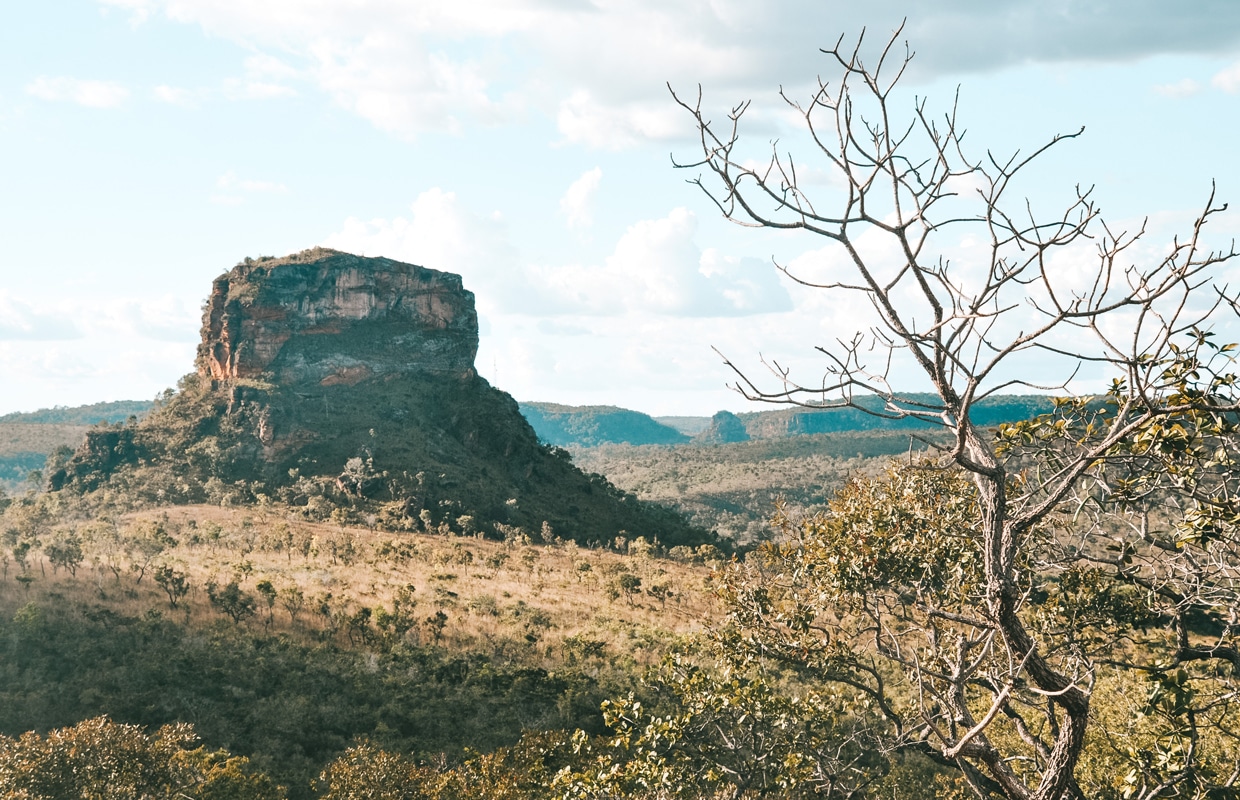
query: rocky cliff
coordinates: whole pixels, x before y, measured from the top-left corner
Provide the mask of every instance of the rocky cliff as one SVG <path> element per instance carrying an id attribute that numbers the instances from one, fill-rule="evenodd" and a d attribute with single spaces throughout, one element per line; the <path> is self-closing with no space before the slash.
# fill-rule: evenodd
<path id="1" fill-rule="evenodd" d="M 472 371 L 478 344 L 478 327 L 473 294 L 463 288 L 460 276 L 381 258 L 365 258 L 317 247 L 282 259 L 247 260 L 214 281 L 205 311 L 197 361 L 199 375 L 216 380 L 270 376 L 278 383 L 354 384 L 374 376 L 417 373 L 462 374 Z"/>
<path id="2" fill-rule="evenodd" d="M 206 307 L 196 368 L 143 419 L 94 431 L 72 457 L 50 473 L 51 487 L 137 502 L 285 502 L 316 518 L 341 514 L 391 527 L 508 536 L 523 531 L 535 538 L 545 530 L 584 542 L 611 542 L 618 536 L 644 535 L 671 545 L 715 540 L 710 534 L 690 527 L 678 514 L 637 501 L 600 477 L 582 474 L 563 450 L 542 445 L 510 396 L 491 387 L 473 368 L 479 332 L 473 298 L 458 276 L 381 258 L 365 258 L 318 248 L 278 259 L 247 260 L 215 280 Z"/>

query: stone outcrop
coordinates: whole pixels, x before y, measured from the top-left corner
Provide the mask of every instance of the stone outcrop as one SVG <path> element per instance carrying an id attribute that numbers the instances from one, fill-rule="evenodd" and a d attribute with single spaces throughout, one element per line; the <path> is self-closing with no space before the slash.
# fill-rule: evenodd
<path id="1" fill-rule="evenodd" d="M 478 346 L 478 326 L 473 294 L 463 288 L 460 276 L 383 258 L 365 258 L 320 247 L 278 259 L 248 259 L 214 281 L 205 311 L 197 361 L 199 375 L 214 380 L 269 378 L 280 385 L 352 385 L 380 375 L 427 373 L 445 375 L 471 375 Z"/>
<path id="2" fill-rule="evenodd" d="M 721 410 L 712 417 L 708 428 L 693 438 L 694 442 L 700 444 L 723 444 L 745 442 L 750 440 L 750 436 L 744 424 L 738 416 L 725 410 Z"/>

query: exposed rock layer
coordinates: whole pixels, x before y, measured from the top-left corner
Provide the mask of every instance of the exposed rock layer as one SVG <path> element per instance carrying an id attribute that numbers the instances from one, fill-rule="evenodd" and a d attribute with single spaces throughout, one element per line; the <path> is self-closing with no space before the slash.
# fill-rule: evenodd
<path id="1" fill-rule="evenodd" d="M 247 260 L 214 281 L 205 312 L 197 362 L 198 374 L 214 380 L 272 378 L 277 384 L 351 385 L 375 376 L 416 373 L 471 374 L 478 345 L 478 328 L 473 294 L 463 288 L 460 276 L 382 258 L 366 258 L 317 247 L 282 259 Z"/>

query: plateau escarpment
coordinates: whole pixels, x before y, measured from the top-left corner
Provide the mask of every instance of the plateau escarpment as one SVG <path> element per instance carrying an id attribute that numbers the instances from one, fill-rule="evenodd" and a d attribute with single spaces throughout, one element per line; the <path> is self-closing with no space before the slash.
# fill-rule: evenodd
<path id="1" fill-rule="evenodd" d="M 610 542 L 616 537 L 644 535 L 670 545 L 713 540 L 669 510 L 637 501 L 599 476 L 581 473 L 562 450 L 541 444 L 510 396 L 492 387 L 473 369 L 479 334 L 473 298 L 458 276 L 382 258 L 366 258 L 318 248 L 278 259 L 247 260 L 214 281 L 204 315 L 196 368 L 142 420 L 92 431 L 71 458 L 50 472 L 51 488 L 155 502 L 287 502 L 314 516 L 356 516 L 387 527 L 491 535 L 557 535 L 584 541 Z"/>

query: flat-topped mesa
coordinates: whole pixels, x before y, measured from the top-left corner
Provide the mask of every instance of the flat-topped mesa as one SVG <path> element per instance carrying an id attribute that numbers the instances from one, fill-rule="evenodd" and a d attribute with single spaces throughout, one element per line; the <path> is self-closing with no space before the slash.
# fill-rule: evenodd
<path id="1" fill-rule="evenodd" d="M 277 259 L 246 260 L 215 280 L 205 312 L 196 365 L 200 376 L 216 380 L 269 377 L 279 384 L 353 384 L 375 376 L 417 373 L 472 375 L 478 346 L 478 326 L 473 294 L 463 288 L 460 276 L 383 258 L 365 258 L 321 247 Z"/>

